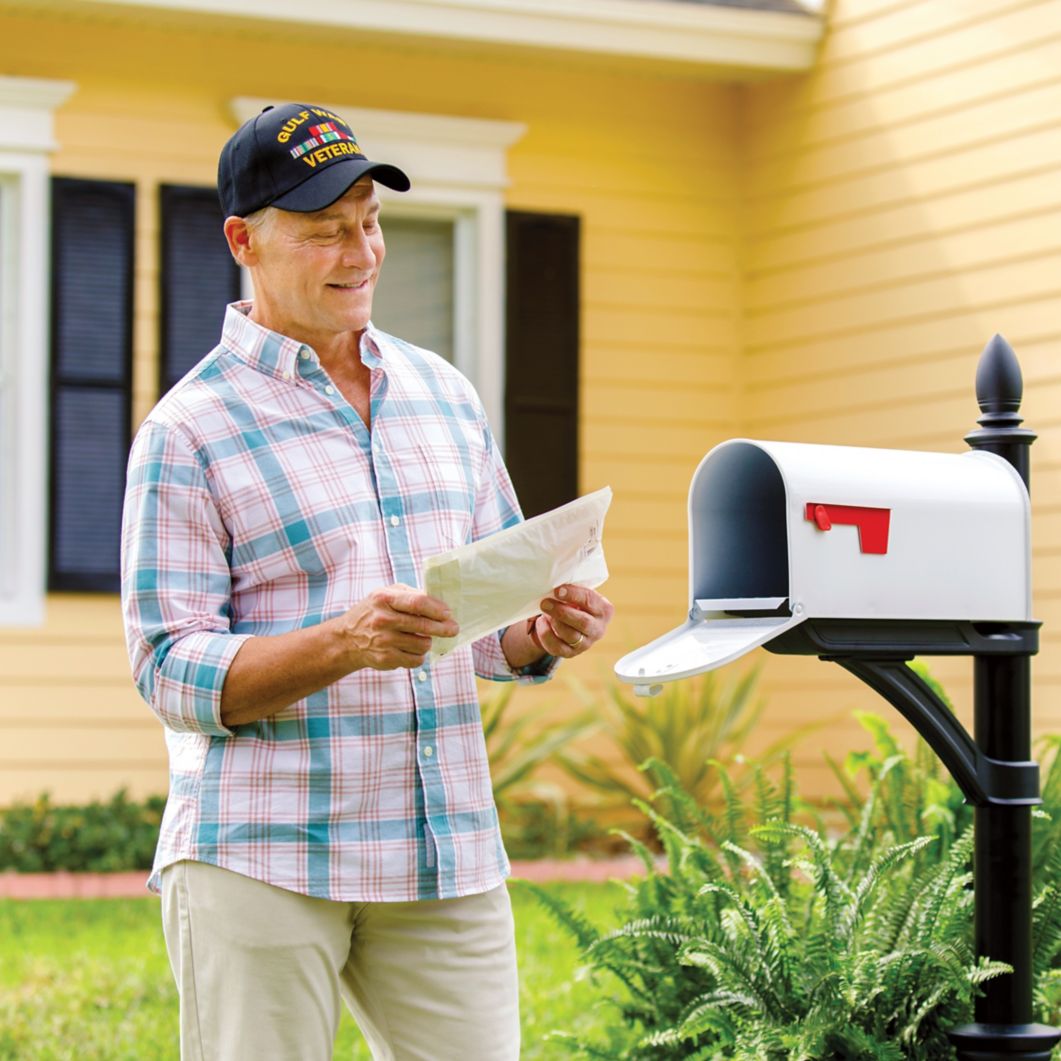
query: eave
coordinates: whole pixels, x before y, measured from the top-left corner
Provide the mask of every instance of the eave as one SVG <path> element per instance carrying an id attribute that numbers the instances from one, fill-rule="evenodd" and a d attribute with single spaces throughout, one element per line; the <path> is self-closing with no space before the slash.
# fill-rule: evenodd
<path id="1" fill-rule="evenodd" d="M 202 24 L 237 21 L 265 28 L 294 27 L 434 39 L 456 43 L 517 47 L 670 64 L 688 69 L 690 65 L 735 80 L 810 70 L 825 26 L 822 16 L 670 0 L 302 0 L 297 5 L 288 0 L 50 0 L 6 0 L 3 6 L 54 13 L 68 12 L 81 18 L 104 17 L 111 21 L 152 22 L 159 18 L 196 18 Z"/>

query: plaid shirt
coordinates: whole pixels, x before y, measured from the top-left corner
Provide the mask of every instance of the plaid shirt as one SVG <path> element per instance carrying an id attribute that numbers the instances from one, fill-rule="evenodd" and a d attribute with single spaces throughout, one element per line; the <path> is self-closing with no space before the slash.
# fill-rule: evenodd
<path id="1" fill-rule="evenodd" d="M 156 891 L 160 869 L 182 858 L 208 862 L 299 893 L 338 900 L 397 901 L 453 897 L 490 890 L 510 871 L 498 828 L 474 678 L 544 681 L 555 661 L 525 675 L 508 667 L 496 634 L 413 670 L 360 670 L 264 719 L 229 729 L 220 720 L 220 697 L 228 668 L 245 639 L 312 626 L 342 613 L 376 588 L 399 581 L 417 587 L 422 563 L 429 556 L 519 522 L 518 504 L 477 396 L 465 378 L 439 357 L 368 327 L 360 354 L 371 373 L 371 432 L 331 382 L 312 349 L 249 321 L 249 303 L 235 303 L 227 311 L 221 343 L 158 404 L 138 431 L 130 456 L 123 526 L 123 605 L 128 650 L 138 691 L 163 723 L 170 756 L 170 790 L 150 885 Z"/>

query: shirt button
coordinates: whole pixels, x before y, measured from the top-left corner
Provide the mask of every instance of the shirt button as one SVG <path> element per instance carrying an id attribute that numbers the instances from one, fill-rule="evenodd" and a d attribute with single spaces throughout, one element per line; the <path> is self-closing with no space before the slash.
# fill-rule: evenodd
<path id="1" fill-rule="evenodd" d="M 423 753 L 426 758 L 431 758 L 433 755 L 433 750 L 432 746 L 428 745 L 423 748 Z"/>
<path id="2" fill-rule="evenodd" d="M 390 518 L 390 522 L 392 526 L 397 527 L 400 523 L 400 518 L 396 515 L 392 515 Z"/>
<path id="3" fill-rule="evenodd" d="M 292 371 L 285 371 L 282 377 L 286 380 L 292 379 Z"/>
<path id="4" fill-rule="evenodd" d="M 426 681 L 428 676 L 426 672 L 421 669 L 417 674 L 418 681 L 422 682 Z"/>
<path id="5" fill-rule="evenodd" d="M 301 350 L 300 356 L 302 360 L 308 360 L 310 356 L 309 352 L 305 350 Z"/>
<path id="6" fill-rule="evenodd" d="M 328 385 L 324 388 L 326 394 L 330 395 L 334 394 L 334 386 Z"/>

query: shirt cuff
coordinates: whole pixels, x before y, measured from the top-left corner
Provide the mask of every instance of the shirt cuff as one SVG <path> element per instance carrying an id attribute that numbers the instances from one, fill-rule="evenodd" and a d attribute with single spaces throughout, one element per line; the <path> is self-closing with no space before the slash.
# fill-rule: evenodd
<path id="1" fill-rule="evenodd" d="M 478 676 L 487 680 L 500 681 L 515 681 L 520 684 L 539 684 L 549 679 L 561 661 L 560 657 L 548 655 L 523 667 L 513 668 L 509 664 L 500 643 L 507 628 L 503 628 L 495 633 L 487 636 L 474 643 L 475 668 Z"/>
<path id="2" fill-rule="evenodd" d="M 530 684 L 544 682 L 550 678 L 562 659 L 546 653 L 544 657 L 532 663 L 516 669 L 512 672 L 516 675 L 516 681 L 525 680 Z"/>
<path id="3" fill-rule="evenodd" d="M 214 736 L 232 736 L 235 732 L 223 724 L 221 718 L 221 694 L 228 670 L 236 654 L 250 635 L 197 632 L 185 636 L 172 646 L 157 671 L 152 706 L 166 727 L 178 732 L 193 732 Z"/>

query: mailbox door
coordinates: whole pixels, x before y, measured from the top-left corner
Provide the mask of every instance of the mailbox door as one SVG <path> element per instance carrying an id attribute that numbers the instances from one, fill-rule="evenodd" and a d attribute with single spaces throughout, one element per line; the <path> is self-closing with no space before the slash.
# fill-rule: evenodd
<path id="1" fill-rule="evenodd" d="M 764 618 L 722 618 L 706 620 L 692 620 L 621 658 L 615 666 L 615 672 L 621 680 L 638 685 L 684 678 L 723 666 L 803 621 L 805 617 L 784 616 Z"/>

